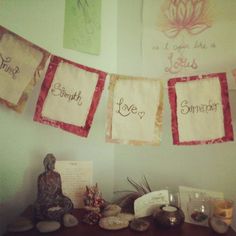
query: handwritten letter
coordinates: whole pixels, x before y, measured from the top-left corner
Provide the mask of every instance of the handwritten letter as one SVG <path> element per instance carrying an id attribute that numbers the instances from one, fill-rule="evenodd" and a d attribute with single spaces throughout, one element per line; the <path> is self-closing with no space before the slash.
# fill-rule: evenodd
<path id="1" fill-rule="evenodd" d="M 134 144 L 138 145 L 145 144 L 158 145 L 160 141 L 160 134 L 162 114 L 162 85 L 159 80 L 113 75 L 110 81 L 110 89 L 108 109 L 107 132 L 107 141 Z"/>
<path id="2" fill-rule="evenodd" d="M 57 161 L 56 164 L 56 171 L 60 173 L 61 176 L 63 193 L 71 199 L 73 203 L 75 208 L 83 207 L 84 206 L 83 201 L 83 195 L 86 189 L 86 185 L 90 186 L 92 184 L 93 172 L 93 163 L 88 161 Z"/>
<path id="3" fill-rule="evenodd" d="M 144 217 L 152 215 L 157 207 L 161 205 L 169 204 L 169 198 L 168 191 L 166 190 L 159 190 L 161 191 L 157 191 L 151 192 L 140 197 L 135 200 L 134 205 L 135 217 L 137 218 Z"/>

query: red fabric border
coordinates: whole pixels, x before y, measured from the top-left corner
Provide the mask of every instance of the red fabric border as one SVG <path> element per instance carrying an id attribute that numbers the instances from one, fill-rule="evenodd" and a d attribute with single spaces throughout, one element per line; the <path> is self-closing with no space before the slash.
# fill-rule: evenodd
<path id="1" fill-rule="evenodd" d="M 100 100 L 102 92 L 104 88 L 105 80 L 107 73 L 99 70 L 82 65 L 56 56 L 52 56 L 46 73 L 45 78 L 42 84 L 40 93 L 38 99 L 34 116 L 34 121 L 60 128 L 64 130 L 75 134 L 83 137 L 87 137 L 92 124 L 93 118 Z M 90 72 L 98 74 L 98 81 L 94 92 L 92 101 L 86 121 L 84 126 L 78 126 L 51 119 L 46 117 L 42 117 L 42 111 L 45 100 L 47 96 L 53 80 L 56 71 L 58 66 L 61 61 L 66 62 L 74 66 Z"/>
<path id="2" fill-rule="evenodd" d="M 168 82 L 168 89 L 169 99 L 171 110 L 172 135 L 173 139 L 173 144 L 178 145 L 191 145 L 206 144 L 219 143 L 229 141 L 233 141 L 234 137 L 232 123 L 230 107 L 227 82 L 226 73 L 212 73 L 214 74 L 203 75 L 202 77 L 200 76 L 182 77 L 170 79 Z M 208 140 L 203 140 L 205 141 L 197 140 L 179 142 L 179 138 L 178 122 L 177 115 L 177 99 L 175 85 L 180 82 L 186 82 L 194 80 L 198 80 L 210 78 L 213 78 L 218 76 L 221 87 L 222 103 L 224 119 L 224 122 L 225 136 L 216 139 Z"/>

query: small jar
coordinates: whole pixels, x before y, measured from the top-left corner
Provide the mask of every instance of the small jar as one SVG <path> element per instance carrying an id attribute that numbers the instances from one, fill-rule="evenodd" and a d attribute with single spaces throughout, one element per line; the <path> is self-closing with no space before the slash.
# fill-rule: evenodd
<path id="1" fill-rule="evenodd" d="M 195 192 L 196 193 L 191 193 L 189 196 L 189 202 L 187 203 L 187 207 L 188 217 L 191 223 L 200 225 L 204 225 L 207 226 L 208 224 L 208 220 L 210 213 L 210 209 L 209 200 L 207 196 L 203 193 Z"/>
<path id="2" fill-rule="evenodd" d="M 233 216 L 233 207 L 234 203 L 232 200 L 226 199 L 213 199 L 212 202 L 212 215 L 209 220 L 209 225 L 212 230 L 220 234 L 224 234 L 227 233 L 228 230 L 230 225 L 231 225 Z"/>

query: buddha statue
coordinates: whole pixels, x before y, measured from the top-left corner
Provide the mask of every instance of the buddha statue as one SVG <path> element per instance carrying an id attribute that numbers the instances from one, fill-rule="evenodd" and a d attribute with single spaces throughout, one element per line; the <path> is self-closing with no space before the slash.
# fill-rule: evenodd
<path id="1" fill-rule="evenodd" d="M 62 187 L 60 174 L 54 171 L 55 167 L 56 157 L 52 154 L 47 154 L 43 162 L 45 169 L 45 171 L 39 175 L 37 183 L 38 187 L 37 199 L 35 203 L 35 212 L 37 220 L 54 220 L 61 221 L 64 214 L 69 213 L 73 208 L 73 204 L 71 200 L 62 193 Z"/>

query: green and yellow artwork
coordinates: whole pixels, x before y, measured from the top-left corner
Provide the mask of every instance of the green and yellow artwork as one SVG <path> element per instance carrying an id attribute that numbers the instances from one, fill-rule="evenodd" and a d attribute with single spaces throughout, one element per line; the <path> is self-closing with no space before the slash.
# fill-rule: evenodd
<path id="1" fill-rule="evenodd" d="M 65 12 L 64 35 L 64 48 L 67 48 L 86 53 L 98 55 L 100 54 L 101 34 L 101 0 L 65 0 Z"/>

